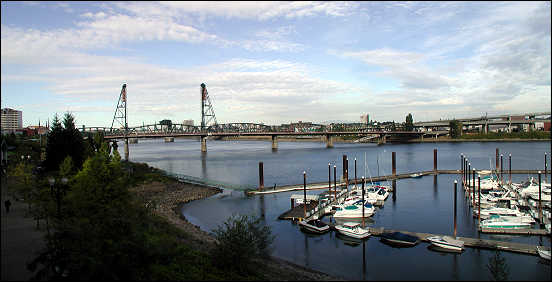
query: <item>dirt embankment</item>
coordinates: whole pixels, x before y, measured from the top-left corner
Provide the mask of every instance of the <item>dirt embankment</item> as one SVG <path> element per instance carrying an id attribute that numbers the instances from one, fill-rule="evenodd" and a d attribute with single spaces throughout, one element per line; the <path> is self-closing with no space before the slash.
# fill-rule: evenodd
<path id="1" fill-rule="evenodd" d="M 167 183 L 157 182 L 153 182 L 140 185 L 131 189 L 146 202 L 150 202 L 156 204 L 155 213 L 165 218 L 172 224 L 189 234 L 191 238 L 184 238 L 183 242 L 194 246 L 200 248 L 204 251 L 208 251 L 214 246 L 216 239 L 198 226 L 191 224 L 180 212 L 182 205 L 191 201 L 206 198 L 221 192 L 221 189 L 180 182 Z M 262 262 L 264 266 L 263 273 L 267 279 L 277 281 L 300 280 L 342 280 L 318 271 L 312 270 L 278 258 L 273 257 Z"/>

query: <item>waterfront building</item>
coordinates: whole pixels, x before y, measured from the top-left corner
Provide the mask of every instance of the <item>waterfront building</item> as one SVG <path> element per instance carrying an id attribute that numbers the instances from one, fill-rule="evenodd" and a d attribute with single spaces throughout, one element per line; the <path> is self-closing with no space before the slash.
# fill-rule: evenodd
<path id="1" fill-rule="evenodd" d="M 1 122 L 0 129 L 2 133 L 14 133 L 18 130 L 20 130 L 23 128 L 22 123 L 22 111 L 15 110 L 10 108 L 4 108 L 2 109 L 1 110 Z"/>
<path id="2" fill-rule="evenodd" d="M 191 120 L 185 120 L 181 123 L 184 125 L 194 126 L 194 120 L 190 119 Z"/>

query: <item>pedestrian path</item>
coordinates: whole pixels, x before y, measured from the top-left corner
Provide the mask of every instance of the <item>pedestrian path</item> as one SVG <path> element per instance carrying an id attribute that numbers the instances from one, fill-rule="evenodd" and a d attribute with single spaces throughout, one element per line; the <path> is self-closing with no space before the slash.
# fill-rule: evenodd
<path id="1" fill-rule="evenodd" d="M 7 185 L 3 180 L 1 184 L 2 189 L 1 198 L 2 205 L 1 214 L 1 281 L 29 280 L 34 274 L 26 269 L 26 264 L 36 257 L 36 252 L 40 251 L 44 244 L 43 232 L 36 229 L 36 221 L 31 218 L 24 217 L 27 205 L 8 196 L 5 190 Z M 9 213 L 6 213 L 4 202 L 9 199 L 12 204 Z M 41 220 L 40 225 L 44 224 Z"/>

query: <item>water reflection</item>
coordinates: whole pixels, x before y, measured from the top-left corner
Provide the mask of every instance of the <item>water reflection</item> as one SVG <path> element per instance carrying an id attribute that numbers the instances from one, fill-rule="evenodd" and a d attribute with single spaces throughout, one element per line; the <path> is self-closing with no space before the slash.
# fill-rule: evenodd
<path id="1" fill-rule="evenodd" d="M 205 179 L 208 179 L 207 168 L 206 162 L 207 152 L 201 152 L 201 164 L 202 168 L 201 173 L 201 177 Z"/>
<path id="2" fill-rule="evenodd" d="M 433 192 L 434 200 L 437 200 L 438 198 L 438 189 L 437 174 L 435 174 L 433 180 Z"/>

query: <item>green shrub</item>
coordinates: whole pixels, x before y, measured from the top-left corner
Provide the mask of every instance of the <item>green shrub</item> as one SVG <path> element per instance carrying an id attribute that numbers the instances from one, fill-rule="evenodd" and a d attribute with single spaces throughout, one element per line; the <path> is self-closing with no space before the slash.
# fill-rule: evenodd
<path id="1" fill-rule="evenodd" d="M 226 269 L 235 270 L 242 274 L 255 272 L 250 268 L 254 259 L 270 256 L 270 247 L 274 239 L 270 227 L 261 223 L 261 219 L 246 215 L 233 215 L 226 220 L 222 226 L 218 226 L 213 232 L 218 242 L 212 252 L 213 263 L 218 266 Z"/>

